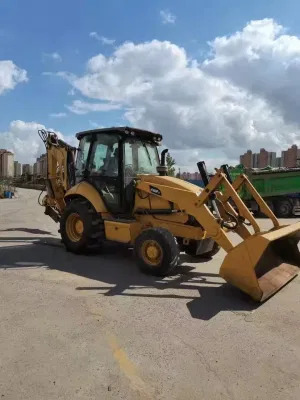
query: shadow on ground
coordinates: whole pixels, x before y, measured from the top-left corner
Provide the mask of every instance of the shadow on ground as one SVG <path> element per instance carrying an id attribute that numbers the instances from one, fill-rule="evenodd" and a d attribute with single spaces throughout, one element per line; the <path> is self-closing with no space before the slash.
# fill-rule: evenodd
<path id="1" fill-rule="evenodd" d="M 220 284 L 218 274 L 195 271 L 191 265 L 180 265 L 176 270 L 176 275 L 165 278 L 151 276 L 141 273 L 136 267 L 132 251 L 125 246 L 112 244 L 105 245 L 101 250 L 101 254 L 97 253 L 89 255 L 75 255 L 66 251 L 58 238 L 32 237 L 0 237 L 0 269 L 23 268 L 46 268 L 58 270 L 99 281 L 99 285 L 79 287 L 75 290 L 82 291 L 94 291 L 105 296 L 113 296 L 117 295 L 135 297 L 184 299 L 191 300 L 187 305 L 189 312 L 193 318 L 208 320 L 222 311 L 250 311 L 256 308 L 257 304 L 253 302 L 245 295 L 238 290 L 226 284 Z M 141 293 L 143 289 L 156 288 L 156 293 L 150 292 Z M 195 290 L 195 295 L 186 295 L 182 290 Z M 176 289 L 179 293 L 168 293 L 165 289 Z M 187 262 L 192 259 L 184 255 L 181 262 Z M 110 285 L 106 286 L 102 283 Z"/>
<path id="2" fill-rule="evenodd" d="M 11 228 L 0 230 L 0 232 L 22 232 L 34 234 L 39 234 L 52 235 L 51 232 L 43 230 L 37 229 L 25 228 L 19 227 L 21 228 Z"/>

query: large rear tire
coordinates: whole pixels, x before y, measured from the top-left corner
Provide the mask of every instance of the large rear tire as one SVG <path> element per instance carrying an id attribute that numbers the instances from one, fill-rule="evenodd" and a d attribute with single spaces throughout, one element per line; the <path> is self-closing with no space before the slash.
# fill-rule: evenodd
<path id="1" fill-rule="evenodd" d="M 149 228 L 151 229 L 144 230 L 137 238 L 135 242 L 135 252 L 137 259 L 139 268 L 145 273 L 157 276 L 166 276 L 177 266 L 179 259 L 179 249 L 175 238 L 168 230 L 161 228 Z"/>
<path id="2" fill-rule="evenodd" d="M 60 222 L 60 229 L 62 240 L 67 250 L 76 253 L 83 253 L 94 248 L 100 247 L 101 243 L 105 238 L 104 224 L 102 219 L 88 200 L 82 198 L 73 200 L 66 206 Z"/>

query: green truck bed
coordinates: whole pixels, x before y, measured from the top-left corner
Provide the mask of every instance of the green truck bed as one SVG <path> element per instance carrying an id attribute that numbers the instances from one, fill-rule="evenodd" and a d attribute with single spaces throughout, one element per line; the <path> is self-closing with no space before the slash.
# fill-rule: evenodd
<path id="1" fill-rule="evenodd" d="M 239 174 L 244 173 L 247 175 L 250 181 L 259 193 L 268 203 L 278 216 L 288 216 L 292 214 L 299 215 L 300 211 L 300 168 L 273 168 L 269 167 L 262 169 L 246 169 L 242 166 L 239 166 L 230 170 L 233 181 Z M 244 187 L 239 193 L 242 199 L 250 204 L 251 208 L 256 207 L 251 196 Z"/>

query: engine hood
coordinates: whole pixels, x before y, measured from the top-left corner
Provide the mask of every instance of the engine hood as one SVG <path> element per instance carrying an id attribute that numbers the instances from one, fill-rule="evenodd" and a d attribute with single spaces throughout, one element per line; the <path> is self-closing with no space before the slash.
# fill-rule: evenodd
<path id="1" fill-rule="evenodd" d="M 141 181 L 149 183 L 155 185 L 155 184 L 160 185 L 171 187 L 188 191 L 192 192 L 198 195 L 199 195 L 199 192 L 202 192 L 202 188 L 198 186 L 178 178 L 166 176 L 152 175 L 138 175 L 138 179 L 142 180 Z"/>

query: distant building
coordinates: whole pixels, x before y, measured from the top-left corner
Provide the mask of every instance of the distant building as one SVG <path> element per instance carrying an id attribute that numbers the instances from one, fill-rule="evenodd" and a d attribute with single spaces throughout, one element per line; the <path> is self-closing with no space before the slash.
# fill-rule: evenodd
<path id="1" fill-rule="evenodd" d="M 280 157 L 276 157 L 275 166 L 276 167 L 282 167 L 283 166 L 282 163 L 282 158 Z"/>
<path id="2" fill-rule="evenodd" d="M 13 177 L 14 175 L 14 155 L 13 153 L 9 151 L 4 149 L 0 149 L 0 176 L 3 177 Z"/>
<path id="3" fill-rule="evenodd" d="M 45 154 L 43 154 L 39 157 L 38 157 L 36 162 L 37 166 L 37 171 L 36 173 L 38 176 L 45 177 L 47 176 L 47 155 Z"/>
<path id="4" fill-rule="evenodd" d="M 240 156 L 240 164 L 244 165 L 245 168 L 251 168 L 253 165 L 253 155 L 251 150 L 246 150 L 248 151 L 244 154 Z"/>
<path id="5" fill-rule="evenodd" d="M 35 162 L 33 166 L 33 175 L 36 176 L 37 176 L 37 162 Z"/>
<path id="6" fill-rule="evenodd" d="M 277 166 L 276 165 L 276 152 L 269 152 L 268 157 L 268 165 L 272 166 L 273 167 Z"/>
<path id="7" fill-rule="evenodd" d="M 177 179 L 178 178 L 182 178 L 181 179 L 190 181 L 195 184 L 200 185 L 200 186 L 203 185 L 202 179 L 200 173 L 197 171 L 192 173 L 188 172 L 185 171 L 181 173 L 180 170 L 178 174 L 176 174 Z"/>
<path id="8" fill-rule="evenodd" d="M 263 148 L 261 148 L 258 157 L 258 168 L 263 168 L 267 166 L 268 164 L 269 154 L 270 153 Z"/>
<path id="9" fill-rule="evenodd" d="M 298 149 L 296 145 L 292 145 L 288 150 L 284 151 L 282 151 L 281 155 L 282 161 L 283 159 L 282 163 L 284 167 L 295 167 L 300 165 L 300 149 Z"/>
<path id="10" fill-rule="evenodd" d="M 14 177 L 20 177 L 22 174 L 22 164 L 17 161 L 14 161 Z"/>
<path id="11" fill-rule="evenodd" d="M 262 148 L 261 148 L 259 153 L 254 153 L 250 150 L 240 156 L 240 164 L 243 164 L 247 168 L 264 168 L 268 166 L 277 167 L 288 167 L 290 168 L 300 166 L 300 149 L 298 149 L 296 145 L 292 145 L 288 150 L 281 152 L 281 156 L 279 157 L 276 156 L 276 152 L 270 152 Z"/>
<path id="12" fill-rule="evenodd" d="M 254 168 L 258 168 L 258 166 L 259 154 L 255 153 L 253 153 L 252 158 L 252 167 Z"/>
<path id="13" fill-rule="evenodd" d="M 32 165 L 28 164 L 23 164 L 22 169 L 22 174 L 32 175 L 33 173 L 33 169 Z"/>
<path id="14" fill-rule="evenodd" d="M 195 173 L 191 173 L 191 175 L 190 179 L 193 180 L 201 180 L 201 177 L 199 172 L 193 172 Z"/>

